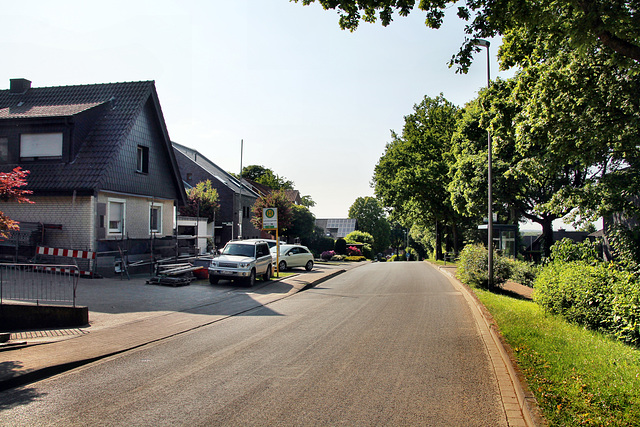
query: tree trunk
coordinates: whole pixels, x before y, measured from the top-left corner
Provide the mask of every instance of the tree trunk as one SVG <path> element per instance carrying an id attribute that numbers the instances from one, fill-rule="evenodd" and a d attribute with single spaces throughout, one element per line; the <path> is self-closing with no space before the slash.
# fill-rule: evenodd
<path id="1" fill-rule="evenodd" d="M 542 226 L 542 244 L 543 254 L 545 258 L 549 258 L 551 253 L 551 245 L 553 245 L 553 230 L 552 226 L 553 218 L 549 217 L 550 218 L 544 218 L 540 223 Z"/>
<path id="2" fill-rule="evenodd" d="M 439 222 L 436 220 L 435 224 L 436 228 L 436 252 L 435 257 L 436 255 L 436 260 L 443 260 L 441 243 L 442 245 L 441 232 L 441 228 Z"/>

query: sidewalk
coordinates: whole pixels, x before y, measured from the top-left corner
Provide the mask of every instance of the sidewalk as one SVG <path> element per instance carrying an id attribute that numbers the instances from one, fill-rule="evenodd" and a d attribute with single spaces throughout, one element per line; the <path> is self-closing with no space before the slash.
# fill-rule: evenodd
<path id="1" fill-rule="evenodd" d="M 89 306 L 90 326 L 51 331 L 35 331 L 12 334 L 10 344 L 0 350 L 0 391 L 38 380 L 107 357 L 220 321 L 231 316 L 238 315 L 287 297 L 362 264 L 363 263 L 335 266 L 316 265 L 312 271 L 265 283 L 259 282 L 253 287 L 246 288 L 230 285 L 212 286 L 206 281 L 194 281 L 191 285 L 182 287 L 169 287 L 146 284 L 147 277 L 128 280 L 112 279 L 82 280 L 78 288 L 78 305 Z"/>

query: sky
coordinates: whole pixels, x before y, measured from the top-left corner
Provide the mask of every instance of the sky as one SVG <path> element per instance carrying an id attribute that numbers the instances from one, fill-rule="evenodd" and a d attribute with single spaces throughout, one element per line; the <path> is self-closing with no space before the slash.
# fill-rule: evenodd
<path id="1" fill-rule="evenodd" d="M 441 94 L 459 107 L 476 97 L 487 82 L 487 51 L 479 52 L 468 74 L 458 74 L 446 64 L 464 41 L 464 23 L 457 19 L 453 8 L 440 31 L 426 28 L 424 12 L 416 10 L 407 18 L 396 16 L 390 26 L 362 23 L 355 33 L 339 29 L 337 11 L 325 11 L 317 4 L 306 6 L 286 0 L 139 0 L 96 2 L 69 0 L 23 0 L 3 3 L 3 66 L 0 70 L 0 88 L 7 89 L 11 78 L 28 78 L 34 87 L 154 80 L 171 140 L 195 149 L 227 171 L 238 173 L 241 165 L 241 140 L 243 166 L 257 164 L 272 169 L 276 174 L 294 182 L 301 195 L 309 195 L 317 204 L 311 209 L 317 218 L 345 217 L 355 198 L 374 195 L 370 184 L 374 168 L 391 138 L 392 129 L 401 133 L 405 117 L 422 98 Z M 496 54 L 500 39 L 491 39 L 491 77 L 510 77 L 514 72 L 498 72 Z"/>

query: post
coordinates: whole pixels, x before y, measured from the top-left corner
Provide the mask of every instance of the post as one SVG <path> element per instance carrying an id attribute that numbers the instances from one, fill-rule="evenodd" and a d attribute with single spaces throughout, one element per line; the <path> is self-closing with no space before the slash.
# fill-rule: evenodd
<path id="1" fill-rule="evenodd" d="M 488 247 L 487 245 L 488 253 L 488 288 L 491 289 L 493 285 L 493 229 L 492 190 L 492 146 L 490 130 L 488 128 L 487 133 L 488 170 L 487 172 L 488 182 Z M 487 90 L 490 86 L 490 55 L 489 51 L 490 43 L 488 40 L 479 39 L 476 44 L 487 48 Z"/>

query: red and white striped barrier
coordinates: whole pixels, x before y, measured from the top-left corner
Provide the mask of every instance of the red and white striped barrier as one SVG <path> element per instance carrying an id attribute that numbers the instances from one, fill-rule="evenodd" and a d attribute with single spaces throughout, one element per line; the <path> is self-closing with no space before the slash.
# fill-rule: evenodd
<path id="1" fill-rule="evenodd" d="M 45 247 L 37 246 L 37 255 L 45 255 L 65 257 L 74 258 L 95 260 L 96 256 L 96 252 L 86 251 L 72 250 L 66 249 Z M 48 271 L 62 272 L 64 273 L 73 271 L 62 268 L 47 268 Z M 93 272 L 91 271 L 78 270 L 78 274 L 85 276 L 93 276 Z"/>

